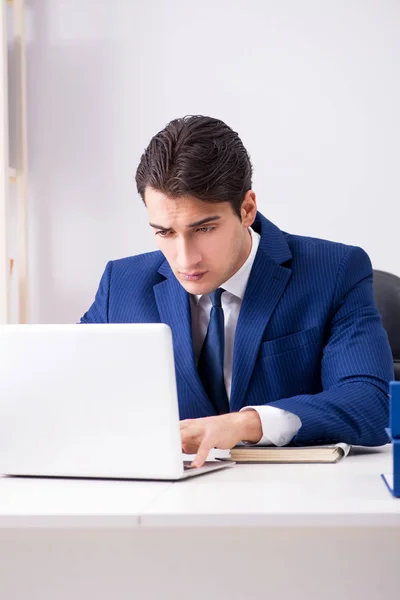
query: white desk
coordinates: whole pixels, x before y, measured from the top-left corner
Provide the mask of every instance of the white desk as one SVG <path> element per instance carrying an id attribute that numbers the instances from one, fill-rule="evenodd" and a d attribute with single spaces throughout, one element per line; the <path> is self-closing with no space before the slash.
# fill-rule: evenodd
<path id="1" fill-rule="evenodd" d="M 356 450 L 341 463 L 333 465 L 244 465 L 174 484 L 167 483 L 16 479 L 0 478 L 0 596 L 1 600 L 132 599 L 142 600 L 165 598 L 173 600 L 268 598 L 371 600 L 398 596 L 400 588 L 400 500 L 392 499 L 379 474 L 391 471 L 391 447 L 382 449 Z"/>

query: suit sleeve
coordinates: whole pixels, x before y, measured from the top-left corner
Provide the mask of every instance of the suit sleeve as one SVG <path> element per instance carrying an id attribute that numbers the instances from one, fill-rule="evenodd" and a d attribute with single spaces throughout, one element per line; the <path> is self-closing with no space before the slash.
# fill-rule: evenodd
<path id="1" fill-rule="evenodd" d="M 89 309 L 80 320 L 80 323 L 109 323 L 109 318 L 108 312 L 109 304 L 109 295 L 110 283 L 112 268 L 112 261 L 107 263 L 107 264 L 99 285 L 99 287 L 93 303 Z"/>
<path id="2" fill-rule="evenodd" d="M 372 281 L 372 267 L 367 255 L 361 248 L 351 247 L 344 257 L 338 271 L 328 336 L 323 352 L 321 377 L 323 391 L 314 395 L 301 395 L 277 400 L 268 404 L 295 413 L 303 424 L 291 443 L 300 445 L 345 442 L 356 445 L 382 445 L 389 442 L 385 429 L 388 425 L 389 395 L 389 381 L 393 379 L 393 361 L 388 339 L 374 301 Z"/>

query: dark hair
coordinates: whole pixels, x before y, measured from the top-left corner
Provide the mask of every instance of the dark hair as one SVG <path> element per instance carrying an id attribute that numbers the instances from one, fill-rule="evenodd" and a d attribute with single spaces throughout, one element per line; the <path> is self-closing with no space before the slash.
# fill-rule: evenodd
<path id="1" fill-rule="evenodd" d="M 240 219 L 240 208 L 246 193 L 252 186 L 252 167 L 249 156 L 238 134 L 222 121 L 211 117 L 189 115 L 172 121 L 161 131 L 152 138 L 141 158 L 136 174 L 137 189 L 144 202 L 145 187 L 149 186 L 172 198 L 176 198 L 188 195 L 206 202 L 229 202 Z"/>

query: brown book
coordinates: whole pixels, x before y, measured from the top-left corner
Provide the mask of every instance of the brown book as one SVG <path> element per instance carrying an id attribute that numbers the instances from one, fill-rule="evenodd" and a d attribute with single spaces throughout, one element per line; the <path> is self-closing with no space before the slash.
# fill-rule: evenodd
<path id="1" fill-rule="evenodd" d="M 349 453 L 351 446 L 344 443 L 338 443 L 333 445 L 295 447 L 287 446 L 282 447 L 268 446 L 236 446 L 230 450 L 231 459 L 237 463 L 333 463 L 337 462 L 343 458 Z"/>

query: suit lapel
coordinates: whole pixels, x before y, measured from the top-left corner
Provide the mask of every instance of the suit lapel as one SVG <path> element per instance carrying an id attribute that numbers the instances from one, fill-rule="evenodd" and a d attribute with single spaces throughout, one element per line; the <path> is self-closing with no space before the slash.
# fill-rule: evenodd
<path id="1" fill-rule="evenodd" d="M 201 406 L 204 416 L 215 414 L 215 409 L 209 400 L 202 384 L 196 367 L 192 339 L 192 331 L 189 295 L 180 284 L 174 275 L 167 261 L 161 265 L 159 271 L 166 279 L 153 287 L 161 321 L 169 325 L 173 333 L 174 354 L 176 369 L 189 385 L 193 393 L 193 397 L 189 401 L 197 401 Z"/>
<path id="2" fill-rule="evenodd" d="M 240 312 L 235 335 L 231 396 L 230 401 L 232 411 L 238 411 L 243 406 L 243 402 L 254 367 L 262 338 L 266 327 L 276 306 L 282 295 L 291 276 L 291 270 L 278 264 L 290 260 L 291 253 L 283 234 L 277 227 L 258 214 L 254 229 L 260 228 L 261 237 L 258 250 L 253 265 Z"/>

